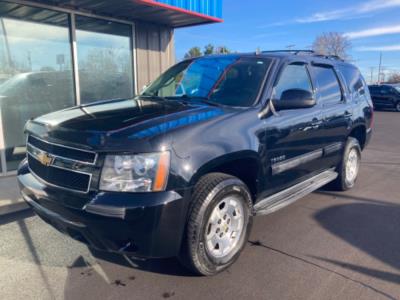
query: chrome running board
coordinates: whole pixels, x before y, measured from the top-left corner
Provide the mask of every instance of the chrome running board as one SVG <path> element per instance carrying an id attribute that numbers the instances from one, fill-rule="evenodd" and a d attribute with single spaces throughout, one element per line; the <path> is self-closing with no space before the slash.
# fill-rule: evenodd
<path id="1" fill-rule="evenodd" d="M 296 201 L 309 194 L 332 181 L 336 179 L 339 174 L 332 169 L 331 170 L 327 170 L 317 175 L 295 185 L 291 187 L 266 198 L 256 203 L 253 208 L 253 215 L 264 215 L 269 214 L 278 210 Z"/>

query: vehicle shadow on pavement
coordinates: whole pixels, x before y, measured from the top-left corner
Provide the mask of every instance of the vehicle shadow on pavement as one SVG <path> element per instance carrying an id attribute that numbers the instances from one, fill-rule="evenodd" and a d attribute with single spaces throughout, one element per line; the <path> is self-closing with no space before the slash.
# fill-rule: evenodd
<path id="1" fill-rule="evenodd" d="M 122 299 L 135 299 L 134 294 L 147 293 L 146 289 L 152 288 L 151 280 L 155 278 L 148 272 L 176 276 L 193 276 L 190 272 L 181 267 L 175 259 L 163 259 L 137 260 L 127 259 L 121 255 L 91 250 L 90 251 L 96 261 L 89 262 L 85 257 L 81 256 L 76 259 L 73 264 L 69 266 L 64 286 L 64 299 L 100 299 L 113 298 L 116 294 L 120 295 Z M 166 289 L 160 293 L 160 298 L 169 298 L 175 295 L 174 290 Z"/>
<path id="2" fill-rule="evenodd" d="M 181 266 L 176 258 L 156 259 L 138 259 L 127 257 L 122 255 L 99 251 L 93 249 L 89 249 L 91 253 L 95 258 L 124 267 L 128 267 L 134 269 L 147 272 L 168 275 L 189 277 L 194 275 L 193 273 Z"/>
<path id="3" fill-rule="evenodd" d="M 372 199 L 336 194 L 335 192 L 334 196 L 360 201 L 347 204 L 340 204 L 332 206 L 317 212 L 314 217 L 320 225 L 331 233 L 367 254 L 400 271 L 400 206 L 395 204 Z M 369 276 L 393 283 L 400 284 L 400 273 L 394 273 L 377 270 L 347 262 L 344 262 L 329 258 L 314 256 L 309 256 L 315 259 Z M 323 194 L 332 194 L 328 192 L 320 192 Z"/>
<path id="4" fill-rule="evenodd" d="M 0 217 L 0 226 L 3 225 L 14 222 L 22 220 L 36 215 L 34 213 L 31 209 L 24 209 L 26 210 L 11 213 L 1 216 Z"/>

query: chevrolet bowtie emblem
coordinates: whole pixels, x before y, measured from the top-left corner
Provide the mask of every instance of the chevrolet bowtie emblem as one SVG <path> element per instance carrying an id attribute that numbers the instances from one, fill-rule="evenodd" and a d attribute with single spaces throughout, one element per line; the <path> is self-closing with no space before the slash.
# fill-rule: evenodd
<path id="1" fill-rule="evenodd" d="M 54 161 L 54 157 L 46 153 L 42 152 L 37 155 L 37 158 L 40 163 L 46 166 L 50 166 L 53 162 Z"/>

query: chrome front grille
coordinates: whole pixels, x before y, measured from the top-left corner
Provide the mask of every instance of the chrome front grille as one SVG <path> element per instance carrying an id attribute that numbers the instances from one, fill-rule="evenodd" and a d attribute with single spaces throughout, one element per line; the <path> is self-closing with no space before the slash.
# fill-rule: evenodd
<path id="1" fill-rule="evenodd" d="M 96 161 L 97 157 L 95 152 L 79 149 L 45 141 L 31 135 L 28 138 L 27 144 L 37 148 L 45 152 L 50 153 L 54 156 L 71 160 L 85 164 L 89 164 L 94 165 Z"/>
<path id="2" fill-rule="evenodd" d="M 97 154 L 94 152 L 61 145 L 55 143 L 51 143 L 30 135 L 27 141 L 27 151 L 28 165 L 32 173 L 46 184 L 63 189 L 85 193 L 89 192 L 90 188 L 94 165 L 96 164 Z"/>

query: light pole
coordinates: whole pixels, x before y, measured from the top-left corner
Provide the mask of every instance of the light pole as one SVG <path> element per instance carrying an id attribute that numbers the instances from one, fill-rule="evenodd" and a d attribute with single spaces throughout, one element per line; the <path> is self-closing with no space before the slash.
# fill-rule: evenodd
<path id="1" fill-rule="evenodd" d="M 370 67 L 371 72 L 370 79 L 370 83 L 373 84 L 373 79 L 374 67 Z"/>
<path id="2" fill-rule="evenodd" d="M 382 52 L 380 52 L 379 68 L 378 73 L 378 83 L 380 86 L 381 82 L 381 77 L 382 61 Z"/>

